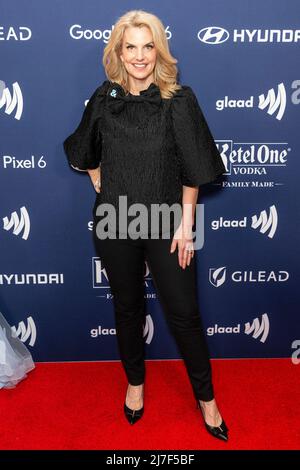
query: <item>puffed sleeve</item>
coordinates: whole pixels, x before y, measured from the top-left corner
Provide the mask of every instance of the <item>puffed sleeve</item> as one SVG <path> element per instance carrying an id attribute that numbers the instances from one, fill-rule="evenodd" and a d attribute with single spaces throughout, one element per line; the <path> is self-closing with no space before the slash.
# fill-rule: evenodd
<path id="1" fill-rule="evenodd" d="M 182 88 L 176 92 L 172 99 L 171 109 L 174 134 L 177 157 L 181 171 L 181 177 L 182 185 L 194 187 L 209 183 L 213 181 L 220 175 L 226 171 L 222 158 L 215 143 L 212 135 L 196 96 L 191 87 L 182 84 Z"/>
<path id="2" fill-rule="evenodd" d="M 72 134 L 67 137 L 63 143 L 64 150 L 67 156 L 69 164 L 75 169 L 81 171 L 86 171 L 89 169 L 95 169 L 100 165 L 101 157 L 101 134 L 99 126 L 99 121 L 102 109 L 103 89 L 104 83 L 94 91 L 87 104 L 83 112 L 81 120 L 78 126 Z"/>

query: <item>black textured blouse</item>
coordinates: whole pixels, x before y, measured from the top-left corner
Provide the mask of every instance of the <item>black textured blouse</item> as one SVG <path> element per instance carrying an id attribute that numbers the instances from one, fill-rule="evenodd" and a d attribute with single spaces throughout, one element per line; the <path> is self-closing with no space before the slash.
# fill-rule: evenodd
<path id="1" fill-rule="evenodd" d="M 77 129 L 62 143 L 70 165 L 78 170 L 96 169 L 101 163 L 101 192 L 97 194 L 95 206 L 101 203 L 113 203 L 118 215 L 119 195 L 127 196 L 127 204 L 142 203 L 150 210 L 151 204 L 174 203 L 182 204 L 182 185 L 196 187 L 213 181 L 226 170 L 224 164 L 193 90 L 185 84 L 169 99 L 162 99 L 158 85 L 153 82 L 138 95 L 126 94 L 122 85 L 105 79 L 90 98 Z M 117 221 L 117 233 L 119 233 Z"/>

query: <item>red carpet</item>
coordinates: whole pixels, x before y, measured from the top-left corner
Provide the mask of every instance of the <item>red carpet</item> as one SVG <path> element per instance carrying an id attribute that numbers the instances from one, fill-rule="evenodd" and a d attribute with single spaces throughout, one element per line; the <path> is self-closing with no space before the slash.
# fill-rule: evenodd
<path id="1" fill-rule="evenodd" d="M 182 361 L 146 361 L 147 372 L 145 387 L 145 412 L 143 418 L 131 427 L 123 415 L 123 404 L 127 383 L 120 362 L 68 363 L 37 363 L 34 371 L 14 389 L 0 391 L 1 424 L 0 429 L 0 449 L 68 449 L 102 449 L 106 450 L 137 449 L 173 449 L 177 450 L 214 449 L 227 450 L 300 449 L 300 366 L 295 365 L 288 359 L 212 360 L 214 383 L 217 402 L 229 428 L 229 441 L 225 443 L 210 436 L 204 427 L 200 411 L 196 409 L 191 387 Z"/>

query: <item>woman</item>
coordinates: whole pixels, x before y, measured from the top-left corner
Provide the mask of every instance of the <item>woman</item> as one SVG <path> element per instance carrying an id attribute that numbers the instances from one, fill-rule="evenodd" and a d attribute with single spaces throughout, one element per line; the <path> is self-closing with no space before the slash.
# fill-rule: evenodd
<path id="1" fill-rule="evenodd" d="M 197 404 L 202 413 L 206 429 L 216 438 L 228 440 L 227 427 L 219 412 L 214 396 L 208 350 L 202 326 L 197 301 L 196 272 L 192 231 L 199 186 L 214 180 L 226 170 L 195 95 L 189 86 L 176 84 L 177 62 L 170 54 L 163 24 L 155 15 L 139 10 L 126 12 L 116 23 L 104 52 L 103 63 L 107 77 L 91 96 L 78 127 L 64 142 L 64 148 L 70 164 L 75 169 L 88 172 L 97 193 L 93 211 L 94 221 L 93 237 L 96 250 L 106 270 L 113 296 L 118 346 L 122 363 L 129 383 L 123 409 L 131 425 L 143 416 L 144 408 L 144 382 L 145 376 L 143 326 L 145 316 L 144 277 L 144 264 L 146 259 L 170 328 L 184 360 Z M 151 219 L 149 210 L 160 203 L 169 208 L 174 204 L 182 209 L 180 220 L 172 214 L 170 224 L 166 212 L 159 221 Z M 134 204 L 147 209 L 146 214 L 135 223 Z M 123 197 L 131 210 L 127 213 L 119 203 Z"/>

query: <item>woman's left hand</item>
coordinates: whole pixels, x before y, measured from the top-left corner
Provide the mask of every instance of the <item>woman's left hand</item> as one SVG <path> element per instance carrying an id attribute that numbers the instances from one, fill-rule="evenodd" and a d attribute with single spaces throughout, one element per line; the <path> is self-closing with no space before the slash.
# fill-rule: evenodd
<path id="1" fill-rule="evenodd" d="M 170 252 L 173 253 L 178 245 L 178 261 L 180 266 L 185 269 L 187 264 L 189 266 L 192 259 L 194 255 L 194 247 L 192 233 L 192 226 L 186 227 L 181 223 L 175 233 L 172 242 Z"/>

